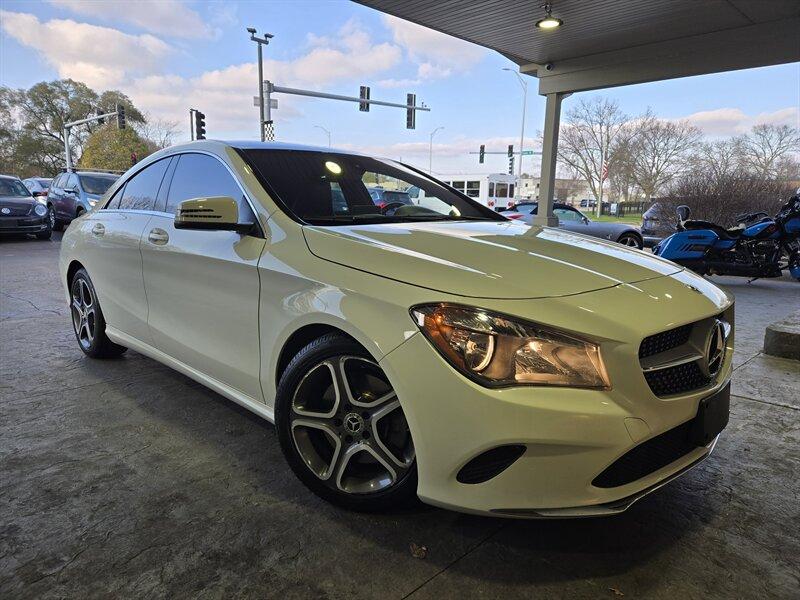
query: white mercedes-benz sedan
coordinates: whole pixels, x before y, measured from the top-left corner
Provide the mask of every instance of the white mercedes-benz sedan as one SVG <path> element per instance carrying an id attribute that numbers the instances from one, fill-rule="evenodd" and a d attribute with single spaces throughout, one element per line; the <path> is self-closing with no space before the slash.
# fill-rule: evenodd
<path id="1" fill-rule="evenodd" d="M 714 285 L 676 265 L 640 251 L 561 230 L 516 224 L 416 169 L 394 161 L 326 149 L 269 143 L 201 141 L 160 151 L 130 169 L 88 213 L 73 221 L 63 238 L 60 267 L 79 347 L 91 358 L 114 357 L 129 348 L 172 367 L 274 423 L 286 459 L 297 476 L 314 494 L 357 511 L 382 509 L 417 497 L 431 504 L 468 512 L 519 517 L 587 516 L 616 513 L 708 457 L 728 420 L 733 334 L 733 299 Z"/>

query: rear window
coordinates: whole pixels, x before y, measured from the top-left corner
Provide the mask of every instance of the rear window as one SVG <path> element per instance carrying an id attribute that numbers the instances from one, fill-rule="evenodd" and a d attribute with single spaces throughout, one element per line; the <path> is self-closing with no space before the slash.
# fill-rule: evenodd
<path id="1" fill-rule="evenodd" d="M 109 175 L 110 176 L 100 175 L 80 175 L 79 177 L 82 189 L 88 194 L 97 195 L 103 195 L 111 185 L 116 181 L 118 177 Z"/>
<path id="2" fill-rule="evenodd" d="M 326 225 L 351 222 L 388 222 L 434 220 L 467 220 L 471 219 L 506 220 L 495 212 L 447 188 L 439 183 L 397 162 L 362 156 L 322 152 L 249 149 L 241 152 L 254 169 L 269 192 L 276 197 L 289 214 L 307 223 Z M 413 190 L 417 196 L 413 201 L 408 190 Z"/>

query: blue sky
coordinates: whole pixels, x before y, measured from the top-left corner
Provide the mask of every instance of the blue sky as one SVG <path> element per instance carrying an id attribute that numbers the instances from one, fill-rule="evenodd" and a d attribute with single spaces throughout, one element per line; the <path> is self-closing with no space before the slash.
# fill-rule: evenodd
<path id="1" fill-rule="evenodd" d="M 255 49 L 244 29 L 249 25 L 276 35 L 266 52 L 266 77 L 279 84 L 357 96 L 359 84 L 371 85 L 373 98 L 404 101 L 406 92 L 415 92 L 433 111 L 418 114 L 416 130 L 406 130 L 404 111 L 375 107 L 368 113 L 361 113 L 354 104 L 282 96 L 276 116 L 277 139 L 323 145 L 328 141 L 318 124 L 332 131 L 333 144 L 393 156 L 427 168 L 429 133 L 439 125 L 445 128 L 435 136 L 434 171 L 503 171 L 506 166 L 504 157 L 490 158 L 484 166 L 467 153 L 481 143 L 498 150 L 519 142 L 521 91 L 514 75 L 500 69 L 514 65 L 496 53 L 421 28 L 347 1 L 189 2 L 162 0 L 157 3 L 71 0 L 29 1 L 2 0 L 0 18 L 0 84 L 22 88 L 39 81 L 71 76 L 99 89 L 121 89 L 153 117 L 179 123 L 179 139 L 188 137 L 188 109 L 191 105 L 206 113 L 209 138 L 257 137 Z M 688 118 L 711 136 L 734 136 L 758 122 L 800 123 L 800 65 L 794 64 L 632 86 L 583 94 L 615 97 L 625 112 L 634 115 L 650 107 L 663 118 Z M 529 85 L 526 143 L 532 146 L 542 123 L 544 103 L 532 78 Z M 566 100 L 565 108 L 579 96 Z"/>

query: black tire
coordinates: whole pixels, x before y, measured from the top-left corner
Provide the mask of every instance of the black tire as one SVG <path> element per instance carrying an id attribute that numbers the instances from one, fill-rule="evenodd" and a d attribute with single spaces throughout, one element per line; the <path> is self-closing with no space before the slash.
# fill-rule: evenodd
<path id="1" fill-rule="evenodd" d="M 100 359 L 118 357 L 128 349 L 111 341 L 107 336 L 105 331 L 106 325 L 96 292 L 89 276 L 85 269 L 78 269 L 70 283 L 70 309 L 74 332 L 80 348 L 87 356 Z"/>
<path id="2" fill-rule="evenodd" d="M 49 226 L 45 231 L 40 232 L 36 234 L 35 235 L 38 240 L 50 240 L 52 236 L 52 230 Z"/>
<path id="3" fill-rule="evenodd" d="M 275 419 L 281 448 L 290 467 L 303 484 L 320 497 L 338 506 L 351 510 L 369 512 L 385 510 L 410 504 L 416 499 L 417 483 L 417 469 L 411 440 L 401 408 L 388 406 L 399 404 L 384 374 L 366 350 L 351 338 L 338 334 L 326 334 L 304 347 L 291 361 L 281 377 L 276 394 Z M 339 441 L 338 451 L 327 449 L 333 455 L 323 470 L 329 473 L 326 478 L 314 471 L 301 453 L 299 439 L 306 439 L 305 448 L 314 450 L 321 446 L 333 447 L 337 439 L 312 427 L 303 429 L 310 417 L 297 415 L 297 399 L 301 386 L 312 385 L 319 368 L 323 378 L 326 372 L 334 388 L 323 381 L 314 391 L 323 390 L 320 401 L 333 390 L 336 400 L 331 401 L 333 409 L 339 411 L 326 421 L 330 423 L 331 429 L 336 428 Z M 385 470 L 392 482 L 377 491 L 344 491 L 342 484 L 346 472 L 370 473 L 369 468 L 381 470 L 388 463 L 376 460 L 363 446 L 377 448 L 376 443 L 385 451 L 390 444 L 386 443 L 389 435 L 397 435 L 404 423 L 406 430 L 399 435 L 406 436 L 406 450 L 387 452 L 382 455 L 388 460 L 391 455 L 397 461 L 401 455 L 406 466 L 399 467 L 393 462 L 396 471 Z M 359 400 L 377 398 L 373 409 L 363 410 L 350 404 L 335 392 L 341 384 L 333 384 L 333 366 L 326 371 L 325 366 L 339 364 L 343 379 L 352 359 L 355 370 L 370 370 L 371 382 L 382 378 L 388 393 L 379 392 L 372 396 L 359 394 Z M 347 435 L 347 417 L 361 419 L 360 434 Z M 383 418 L 390 415 L 395 419 L 401 419 L 399 428 L 379 426 Z M 356 482 L 354 486 L 370 487 L 355 476 L 347 479 Z M 386 439 L 380 440 L 379 429 L 386 431 Z M 316 432 L 317 440 L 312 440 L 308 431 Z M 362 411 L 356 417 L 346 411 Z M 393 397 L 388 401 L 381 403 L 383 397 Z M 353 394 L 346 392 L 346 397 L 352 400 Z M 361 452 L 367 453 L 365 465 Z M 346 382 L 348 390 L 356 386 Z M 295 426 L 302 434 L 295 434 Z M 340 463 L 337 458 L 345 457 Z"/>
<path id="4" fill-rule="evenodd" d="M 59 223 L 56 217 L 55 211 L 53 206 L 51 204 L 47 205 L 48 213 L 48 219 L 50 226 L 51 231 L 56 229 Z"/>
<path id="5" fill-rule="evenodd" d="M 617 243 L 619 243 L 623 245 L 641 250 L 644 246 L 642 238 L 636 234 L 631 232 L 625 232 L 617 239 Z"/>

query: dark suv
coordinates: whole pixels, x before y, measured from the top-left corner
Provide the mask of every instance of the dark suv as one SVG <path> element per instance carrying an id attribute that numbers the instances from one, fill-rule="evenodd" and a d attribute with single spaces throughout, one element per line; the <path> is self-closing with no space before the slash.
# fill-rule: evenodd
<path id="1" fill-rule="evenodd" d="M 47 197 L 47 203 L 51 209 L 52 228 L 58 230 L 85 212 L 91 210 L 97 201 L 114 182 L 118 179 L 119 175 L 110 173 L 85 171 L 74 171 L 59 174 L 51 183 Z"/>

